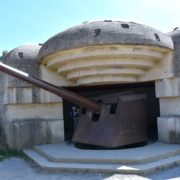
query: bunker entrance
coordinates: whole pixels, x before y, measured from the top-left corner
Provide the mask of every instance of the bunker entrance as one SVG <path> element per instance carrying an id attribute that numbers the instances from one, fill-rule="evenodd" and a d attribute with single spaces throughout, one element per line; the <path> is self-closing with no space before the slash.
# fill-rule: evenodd
<path id="1" fill-rule="evenodd" d="M 145 130 L 147 133 L 147 141 L 146 141 L 134 144 L 141 144 L 153 142 L 157 140 L 157 118 L 159 115 L 159 101 L 155 96 L 155 83 L 153 82 L 149 82 L 147 83 L 140 83 L 112 85 L 90 86 L 78 87 L 74 87 L 68 88 L 68 89 L 78 93 L 85 96 L 96 100 L 96 102 L 100 103 L 102 102 L 98 102 L 98 98 L 96 97 L 102 96 L 115 95 L 115 96 L 119 93 L 129 92 L 133 92 L 135 94 L 142 94 L 146 96 L 146 114 L 147 116 L 145 124 L 146 124 L 146 128 Z M 73 108 L 77 108 L 78 113 L 85 114 L 87 114 L 87 109 L 85 108 L 81 108 L 76 105 L 65 100 L 63 100 L 63 105 L 64 123 L 65 141 L 72 141 L 75 130 L 75 125 L 74 120 L 72 117 L 73 112 Z M 100 146 L 94 145 L 87 143 L 76 143 L 77 147 L 88 149 L 86 148 L 104 149 L 105 148 L 110 149 L 105 146 Z M 109 107 L 110 115 L 116 114 L 118 110 L 117 105 L 117 103 L 113 101 Z M 96 123 L 99 121 L 100 115 L 93 113 L 92 114 L 92 123 Z M 108 132 L 102 131 L 104 134 L 104 138 L 108 137 Z M 128 143 L 126 146 L 120 146 L 123 147 L 129 147 Z M 128 114 L 128 110 L 124 113 Z M 122 122 L 122 126 L 126 127 Z M 89 132 L 89 129 L 85 130 Z M 96 131 L 101 131 L 101 129 L 100 129 Z M 133 106 L 136 107 L 136 105 Z M 120 113 L 123 114 L 123 112 Z M 78 122 L 78 117 L 77 120 Z"/>

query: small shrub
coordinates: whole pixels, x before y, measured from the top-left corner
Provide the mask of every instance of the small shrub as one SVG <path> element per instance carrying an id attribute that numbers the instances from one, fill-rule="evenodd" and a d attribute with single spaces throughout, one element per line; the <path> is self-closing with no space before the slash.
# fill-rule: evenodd
<path id="1" fill-rule="evenodd" d="M 25 158 L 25 154 L 24 156 L 23 152 L 18 151 L 14 150 L 0 150 L 0 161 L 6 158 L 15 157 L 21 157 Z"/>

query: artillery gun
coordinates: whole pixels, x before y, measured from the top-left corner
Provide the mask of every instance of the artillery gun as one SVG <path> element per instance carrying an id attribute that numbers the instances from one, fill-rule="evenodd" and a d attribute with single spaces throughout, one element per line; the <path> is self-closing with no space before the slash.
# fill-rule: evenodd
<path id="1" fill-rule="evenodd" d="M 80 113 L 78 119 L 77 125 L 73 137 L 73 142 L 99 146 L 110 148 L 115 148 L 121 146 L 133 144 L 147 141 L 147 128 L 146 121 L 147 123 L 146 102 L 146 94 L 135 94 L 132 92 L 124 92 L 112 94 L 96 97 L 94 99 L 90 99 L 68 90 L 64 88 L 60 87 L 54 85 L 37 78 L 33 77 L 26 73 L 6 65 L 0 62 L 0 71 L 30 83 L 38 87 L 48 91 L 61 97 L 66 100 L 76 104 L 80 106 Z"/>

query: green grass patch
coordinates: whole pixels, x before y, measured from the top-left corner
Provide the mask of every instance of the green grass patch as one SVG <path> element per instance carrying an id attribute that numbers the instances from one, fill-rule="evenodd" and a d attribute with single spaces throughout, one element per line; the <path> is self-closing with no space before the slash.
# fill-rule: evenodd
<path id="1" fill-rule="evenodd" d="M 23 153 L 24 152 L 13 150 L 0 150 L 0 161 L 1 161 L 6 158 L 15 157 L 27 158 L 26 157 Z"/>

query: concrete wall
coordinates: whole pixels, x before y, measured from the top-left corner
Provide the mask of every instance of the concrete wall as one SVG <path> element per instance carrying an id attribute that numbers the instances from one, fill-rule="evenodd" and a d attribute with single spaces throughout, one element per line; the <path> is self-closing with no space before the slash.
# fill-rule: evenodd
<path id="1" fill-rule="evenodd" d="M 4 74 L 0 72 L 0 83 L 1 81 L 0 86 L 0 149 L 4 149 L 6 146 L 5 132 L 4 125 L 4 118 L 5 120 L 4 115 L 5 115 L 4 112 L 4 85 L 3 87 L 4 83 Z"/>
<path id="2" fill-rule="evenodd" d="M 97 85 L 104 84 L 125 83 L 129 83 L 149 81 L 164 78 L 174 77 L 173 65 L 172 61 L 173 51 L 170 49 L 159 47 L 154 46 L 136 45 L 122 45 L 114 44 L 108 45 L 106 44 L 104 45 L 84 46 L 84 47 L 65 50 L 55 52 L 52 54 L 45 56 L 41 66 L 48 71 L 57 76 L 60 81 L 65 81 L 69 83 L 69 85 Z M 54 82 L 58 84 L 57 78 L 54 75 L 51 82 L 56 81 Z M 49 76 L 51 74 L 42 72 L 45 76 Z"/>
<path id="3" fill-rule="evenodd" d="M 24 87 L 19 88 L 7 87 L 5 96 L 4 97 L 4 105 L 5 123 L 4 123 L 6 138 L 7 143 L 9 148 L 16 149 L 20 150 L 21 149 L 33 146 L 34 145 L 48 143 L 56 143 L 64 141 L 64 127 L 62 107 L 63 107 L 61 98 L 57 97 L 49 93 L 36 88 L 32 87 Z M 36 91 L 35 95 L 32 94 Z"/>
<path id="4" fill-rule="evenodd" d="M 3 76 L 4 74 L 0 72 L 0 83 L 1 81 L 0 86 L 0 127 L 2 127 L 3 115 L 3 110 L 4 96 L 4 92 L 3 79 L 4 79 Z"/>
<path id="5" fill-rule="evenodd" d="M 71 46 L 77 44 L 82 41 L 74 40 L 72 44 L 67 41 L 58 44 L 56 43 L 64 39 L 54 35 L 53 45 L 51 39 L 50 44 L 45 43 L 44 49 L 45 53 L 40 53 L 41 61 L 41 65 L 37 63 L 37 57 L 40 47 L 32 46 L 24 46 L 14 49 L 4 57 L 3 61 L 7 64 L 35 76 L 54 84 L 60 86 L 88 85 L 120 83 L 129 83 L 149 81 L 156 81 L 156 95 L 160 100 L 160 116 L 158 119 L 158 135 L 159 141 L 170 143 L 180 143 L 180 70 L 180 58 L 179 54 L 180 50 L 180 36 L 172 38 L 166 34 L 160 33 L 160 40 L 157 40 L 153 31 L 138 25 L 138 31 L 131 31 L 137 24 L 132 24 L 128 31 L 131 35 L 134 32 L 133 38 L 128 35 L 124 36 L 119 35 L 119 30 L 114 35 L 110 29 L 110 34 L 106 35 L 104 41 L 100 38 L 93 41 L 93 43 L 85 44 L 92 41 L 92 36 L 87 36 L 81 40 L 88 42 L 79 46 Z M 48 92 L 38 88 L 30 84 L 7 75 L 0 75 L 0 91 L 0 127 L 2 127 L 8 147 L 19 150 L 30 147 L 34 145 L 48 143 L 56 143 L 64 141 L 64 133 L 63 108 L 62 99 Z M 68 45 L 67 48 L 53 50 L 57 45 L 64 46 Z M 94 33 L 94 27 L 87 30 L 92 35 L 91 29 Z M 117 36 L 111 43 L 109 38 Z M 143 36 L 136 36 L 138 32 Z M 102 22 L 102 30 L 104 27 L 104 22 Z M 98 40 L 101 44 L 96 44 Z M 108 24 L 107 29 L 111 28 Z M 90 37 L 89 41 L 85 39 Z M 175 49 L 173 51 L 173 42 Z M 118 37 L 120 40 L 117 44 Z M 144 29 L 142 32 L 140 29 Z M 80 36 L 74 36 L 79 38 Z"/>
<path id="6" fill-rule="evenodd" d="M 167 79 L 156 81 L 156 95 L 159 99 L 160 105 L 160 116 L 157 121 L 158 121 L 158 140 L 167 143 L 175 143 L 180 144 L 180 78 L 169 78 L 171 79 Z"/>
<path id="7" fill-rule="evenodd" d="M 11 76 L 5 74 L 1 76 L 1 80 L 3 76 L 3 84 L 1 84 L 0 91 L 1 96 L 0 99 L 0 122 L 3 122 L 3 127 L 7 145 L 10 148 L 19 150 L 41 144 L 52 143 L 58 143 L 64 141 L 64 133 L 63 108 L 62 99 L 48 92 L 34 86 L 33 85 L 15 78 Z M 23 51 L 17 48 L 15 52 L 12 51 L 3 62 L 13 67 L 26 72 L 31 75 L 36 77 L 40 76 L 40 67 L 35 57 L 31 58 L 29 54 L 26 58 L 26 51 L 23 58 L 17 58 L 17 53 Z"/>
<path id="8" fill-rule="evenodd" d="M 175 143 L 180 144 L 180 29 L 177 29 L 169 33 L 173 41 L 174 45 L 174 51 L 172 61 L 172 65 L 174 73 L 174 77 L 170 78 L 162 79 L 158 81 L 156 81 L 156 95 L 160 100 L 160 116 L 158 119 L 158 131 L 159 141 L 165 142 L 168 143 Z"/>
<path id="9" fill-rule="evenodd" d="M 33 145 L 41 144 L 54 143 L 62 142 L 64 139 L 64 129 L 62 113 L 62 104 L 60 103 L 55 103 L 47 104 L 49 103 L 45 104 L 24 104 L 6 105 L 5 107 L 6 123 L 5 121 L 6 137 L 7 143 L 10 148 L 15 149 L 20 149 L 30 147 Z"/>
<path id="10" fill-rule="evenodd" d="M 47 67 L 45 65 L 41 64 L 40 67 L 40 71 L 39 69 L 40 73 L 39 74 L 40 78 L 50 83 L 53 83 L 54 85 L 61 86 L 65 86 L 74 85 L 71 82 L 61 76 L 60 76 L 53 71 L 49 69 L 47 69 Z"/>

